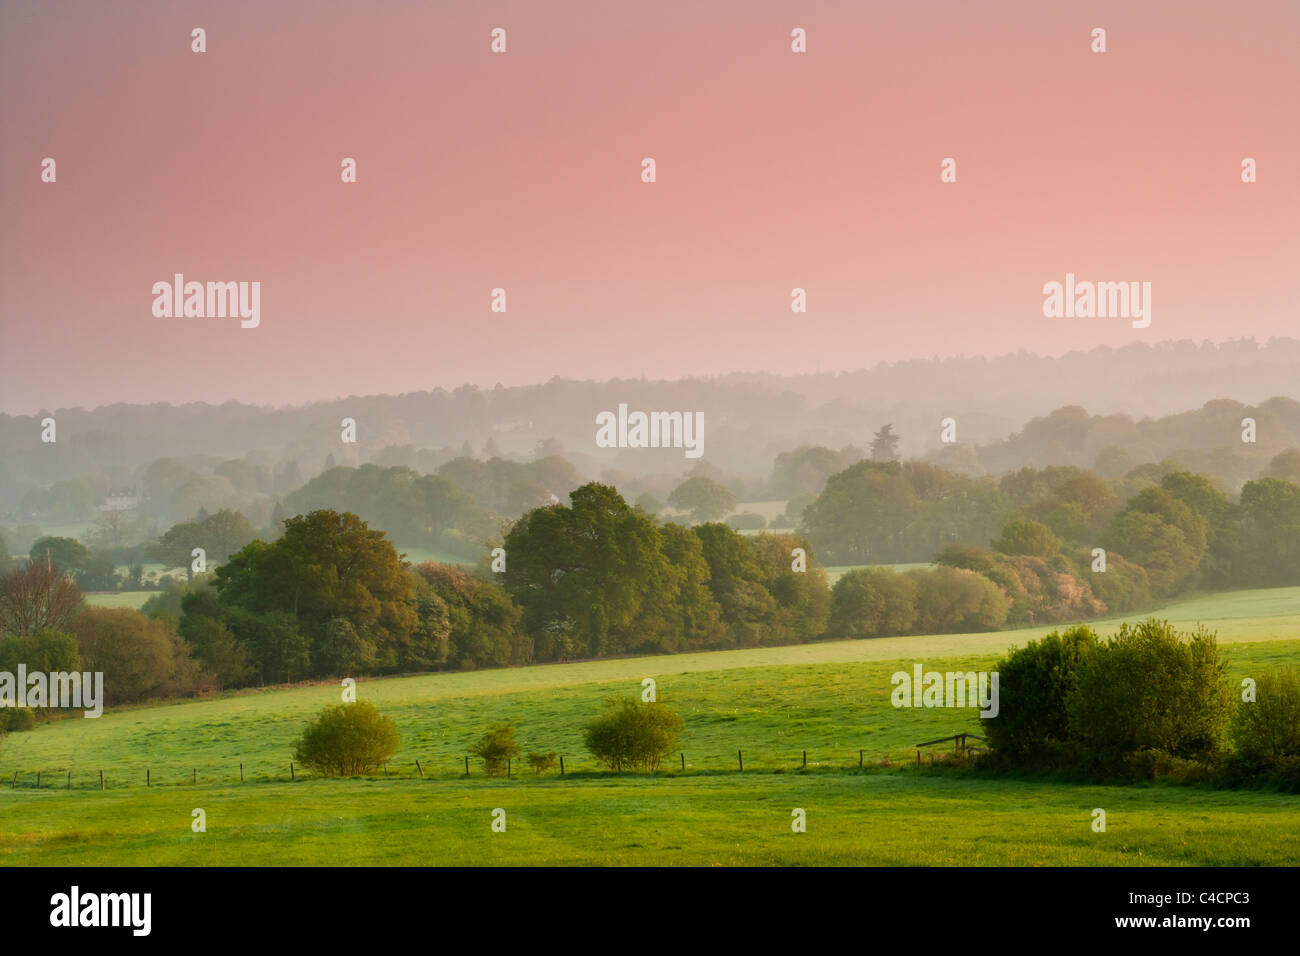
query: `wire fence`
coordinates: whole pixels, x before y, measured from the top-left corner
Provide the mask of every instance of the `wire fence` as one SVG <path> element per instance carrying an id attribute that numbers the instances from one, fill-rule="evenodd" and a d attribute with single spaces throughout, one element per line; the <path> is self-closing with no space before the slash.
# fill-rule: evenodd
<path id="1" fill-rule="evenodd" d="M 479 777 L 497 781 L 553 777 L 618 776 L 616 772 L 588 760 L 578 767 L 559 755 L 555 766 L 544 770 L 530 769 L 526 762 L 506 759 L 504 770 L 490 773 L 479 760 L 468 755 L 455 760 L 456 772 L 446 771 L 447 758 L 414 758 L 359 773 L 347 772 L 343 766 L 338 773 L 309 770 L 291 760 L 277 765 L 231 762 L 229 772 L 215 772 L 211 766 L 183 769 L 151 767 L 37 770 L 13 770 L 8 776 L 9 790 L 94 790 L 244 784 L 292 783 L 307 779 L 424 780 L 462 780 Z M 890 755 L 868 760 L 865 748 L 852 755 L 835 755 L 810 762 L 807 749 L 785 762 L 766 755 L 760 766 L 752 760 L 747 772 L 743 747 L 737 749 L 733 761 L 704 764 L 688 762 L 685 752 L 678 752 L 674 759 L 664 759 L 653 773 L 660 776 L 706 775 L 724 773 L 769 773 L 885 769 L 908 762 L 891 759 Z M 932 765 L 967 756 L 977 749 L 966 740 L 974 734 L 962 734 L 916 745 L 916 764 L 924 764 L 922 748 L 951 741 L 956 744 L 952 753 L 929 751 L 924 755 Z"/>

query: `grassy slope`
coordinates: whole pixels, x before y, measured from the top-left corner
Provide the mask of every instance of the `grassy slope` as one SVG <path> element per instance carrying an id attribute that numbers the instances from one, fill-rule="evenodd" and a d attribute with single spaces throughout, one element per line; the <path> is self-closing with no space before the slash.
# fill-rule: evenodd
<path id="1" fill-rule="evenodd" d="M 1001 651 L 1044 633 L 1038 629 L 993 634 L 899 638 L 362 681 L 357 692 L 397 718 L 403 741 L 386 781 L 286 781 L 293 740 L 310 714 L 340 698 L 334 685 L 244 692 L 213 700 L 122 710 L 95 720 L 71 719 L 10 736 L 0 753 L 3 779 L 21 770 L 18 790 L 0 789 L 0 861 L 318 862 L 399 859 L 404 862 L 949 862 L 1131 863 L 1296 862 L 1300 857 L 1300 802 L 1294 798 L 1176 788 L 1105 788 L 937 777 L 918 772 L 822 773 L 816 769 L 853 767 L 862 748 L 869 758 L 913 759 L 913 743 L 979 727 L 971 710 L 896 710 L 889 705 L 889 674 L 918 660 L 935 669 L 988 669 Z M 637 694 L 645 676 L 656 676 L 660 699 L 673 702 L 687 719 L 685 778 L 615 780 L 599 775 L 581 747 L 580 728 L 607 696 Z M 1218 629 L 1239 676 L 1300 658 L 1300 588 L 1220 594 L 1171 606 L 1161 615 L 1185 624 L 1199 619 Z M 524 749 L 564 752 L 569 776 L 501 782 L 461 777 L 465 748 L 490 721 L 515 719 Z M 486 813 L 497 805 L 512 812 L 512 837 L 490 842 Z M 792 805 L 810 810 L 810 832 L 791 845 L 788 821 Z M 1087 825 L 1097 805 L 1111 813 L 1110 834 L 1102 841 Z M 208 809 L 210 834 L 189 834 L 189 809 Z M 72 769 L 74 792 L 31 788 L 38 768 L 45 787 L 63 787 Z M 746 775 L 734 774 L 736 748 L 745 750 Z M 805 748 L 814 772 L 795 774 Z M 106 770 L 109 792 L 96 790 L 99 768 Z M 153 771 L 153 789 L 143 789 L 146 766 Z M 237 784 L 241 759 L 250 782 Z M 430 779 L 417 779 L 417 757 Z"/>

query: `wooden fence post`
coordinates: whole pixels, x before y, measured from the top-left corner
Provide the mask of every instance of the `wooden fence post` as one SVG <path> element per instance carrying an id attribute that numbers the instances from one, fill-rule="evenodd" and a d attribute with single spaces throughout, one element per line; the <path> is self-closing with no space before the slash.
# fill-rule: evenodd
<path id="1" fill-rule="evenodd" d="M 560 771 L 560 775 L 564 775 L 564 765 L 563 754 L 559 758 Z"/>
<path id="2" fill-rule="evenodd" d="M 743 772 L 743 756 L 741 750 L 738 749 L 738 760 L 740 772 Z"/>
<path id="3" fill-rule="evenodd" d="M 146 783 L 147 787 L 151 787 L 151 770 L 147 767 L 146 776 Z"/>
<path id="4" fill-rule="evenodd" d="M 807 755 L 805 749 L 803 752 L 803 768 L 807 769 L 806 768 L 807 764 Z"/>
<path id="5" fill-rule="evenodd" d="M 245 781 L 244 772 L 244 766 L 242 762 L 240 762 L 240 775 L 241 783 Z"/>
<path id="6" fill-rule="evenodd" d="M 684 773 L 685 767 L 684 752 L 680 753 L 681 761 L 681 768 Z"/>
<path id="7" fill-rule="evenodd" d="M 197 770 L 198 769 L 194 768 L 192 778 L 192 784 L 197 784 Z"/>
<path id="8" fill-rule="evenodd" d="M 67 773 L 67 782 L 66 789 L 70 790 L 70 782 L 71 772 L 70 769 Z"/>
<path id="9" fill-rule="evenodd" d="M 102 768 L 99 773 L 100 788 L 102 792 L 105 789 L 104 784 L 104 778 Z"/>
<path id="10" fill-rule="evenodd" d="M 36 787 L 39 791 L 40 787 L 40 779 L 41 773 L 38 769 L 36 777 Z"/>
<path id="11" fill-rule="evenodd" d="M 296 776 L 293 763 L 291 760 L 291 780 L 296 780 Z"/>
<path id="12" fill-rule="evenodd" d="M 16 782 L 18 774 L 18 771 L 15 771 L 14 774 L 11 786 L 11 789 L 16 789 Z"/>
<path id="13" fill-rule="evenodd" d="M 425 777 L 424 776 L 420 763 L 418 759 L 415 760 L 417 767 L 417 769 L 421 778 Z"/>
<path id="14" fill-rule="evenodd" d="M 507 774 L 508 780 L 511 776 L 511 768 L 512 762 L 510 758 L 508 758 Z"/>
<path id="15" fill-rule="evenodd" d="M 859 757 L 859 767 L 862 768 L 863 764 L 863 752 L 864 751 L 860 750 Z"/>
<path id="16" fill-rule="evenodd" d="M 468 754 L 464 757 L 465 773 L 468 778 L 470 772 L 468 758 Z"/>

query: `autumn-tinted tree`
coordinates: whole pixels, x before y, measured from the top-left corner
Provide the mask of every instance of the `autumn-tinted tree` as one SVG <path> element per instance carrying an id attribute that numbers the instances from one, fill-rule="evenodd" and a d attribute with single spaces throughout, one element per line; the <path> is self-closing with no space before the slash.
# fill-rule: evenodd
<path id="1" fill-rule="evenodd" d="M 917 634 L 964 633 L 996 630 L 1006 622 L 1008 603 L 1003 593 L 989 579 L 969 570 L 940 566 L 930 569 L 914 569 L 905 573 L 915 582 L 917 593 L 917 616 L 912 629 Z"/>
<path id="2" fill-rule="evenodd" d="M 66 631 L 82 608 L 82 592 L 70 576 L 59 572 L 43 561 L 30 561 L 0 578 L 0 633 L 24 635 Z"/>
<path id="3" fill-rule="evenodd" d="M 80 655 L 86 670 L 104 672 L 105 703 L 116 704 L 154 697 L 171 696 L 193 690 L 199 682 L 199 669 L 191 659 L 189 649 L 168 620 L 150 618 L 135 610 L 123 608 L 93 608 L 88 608 L 73 622 L 72 629 L 77 638 Z"/>

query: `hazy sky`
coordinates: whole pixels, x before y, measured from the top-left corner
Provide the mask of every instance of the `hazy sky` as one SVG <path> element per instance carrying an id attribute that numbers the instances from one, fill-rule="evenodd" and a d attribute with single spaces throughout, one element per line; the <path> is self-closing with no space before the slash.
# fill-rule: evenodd
<path id="1" fill-rule="evenodd" d="M 1300 329 L 1300 5 L 1293 0 L 1234 3 L 857 2 L 434 2 L 312 3 L 0 2 L 0 411 L 128 401 L 299 402 L 340 395 L 550 379 L 847 369 L 913 356 L 1067 350 L 1100 344 L 1294 334 Z M 237 318 L 155 318 L 151 286 L 180 272 L 189 280 L 261 282 L 260 327 L 243 330 Z M 1152 320 L 1044 318 L 1042 285 L 1069 272 L 1090 280 L 1151 282 Z M 808 314 L 791 314 L 791 288 L 807 289 Z M 489 311 L 492 288 L 506 288 L 508 313 Z M 492 28 L 507 30 L 508 53 L 490 52 Z M 1258 161 L 1258 183 L 1241 183 L 1242 158 Z M 342 158 L 357 159 L 358 182 L 340 182 Z M 1092 28 L 1107 29 L 1107 53 L 1090 52 Z M 944 157 L 957 159 L 957 183 L 939 182 Z M 806 29 L 808 53 L 791 53 L 792 28 Z M 656 159 L 658 182 L 641 182 L 642 157 Z M 206 29 L 207 53 L 191 53 L 192 28 Z M 56 159 L 57 183 L 40 181 L 44 157 Z"/>

